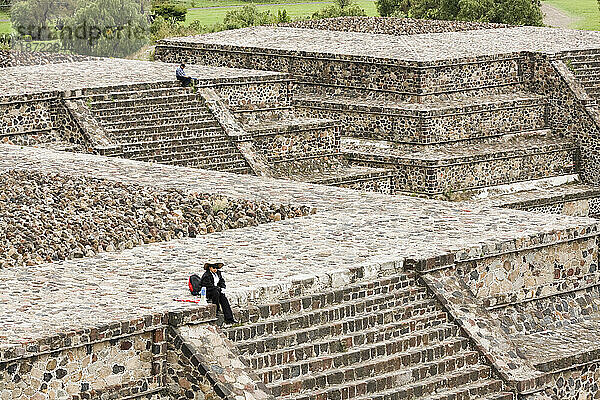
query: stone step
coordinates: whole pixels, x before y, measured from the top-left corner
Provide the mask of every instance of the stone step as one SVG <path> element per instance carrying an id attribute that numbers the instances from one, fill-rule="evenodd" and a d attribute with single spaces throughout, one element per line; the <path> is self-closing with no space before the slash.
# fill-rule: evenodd
<path id="1" fill-rule="evenodd" d="M 295 104 L 303 115 L 322 118 L 332 118 L 344 122 L 342 135 L 363 138 L 379 139 L 400 143 L 426 144 L 476 140 L 483 138 L 494 137 L 521 131 L 539 130 L 545 128 L 545 101 L 543 97 L 526 92 L 510 92 L 475 96 L 471 97 L 457 96 L 445 101 L 440 100 L 423 103 L 413 103 L 400 101 L 384 97 L 374 99 L 340 96 L 309 96 L 299 97 Z"/>
<path id="2" fill-rule="evenodd" d="M 518 191 L 510 193 L 503 193 L 477 200 L 478 204 L 493 207 L 500 207 L 545 213 L 575 215 L 576 216 L 590 216 L 595 217 L 600 214 L 600 188 L 578 183 L 568 183 L 563 185 L 553 186 L 543 186 L 527 190 Z"/>
<path id="3" fill-rule="evenodd" d="M 185 139 L 195 140 L 212 139 L 216 137 L 225 137 L 221 127 L 208 126 L 210 127 L 199 128 L 188 130 L 162 130 L 154 133 L 154 130 L 139 132 L 116 132 L 112 133 L 112 136 L 116 142 L 130 145 L 147 143 L 149 144 L 154 141 L 173 140 L 187 140 Z"/>
<path id="4" fill-rule="evenodd" d="M 444 195 L 445 193 L 477 189 L 482 187 L 500 185 L 571 174 L 576 172 L 577 147 L 571 141 L 551 134 L 547 130 L 512 137 L 480 145 L 475 148 L 459 145 L 408 147 L 385 142 L 350 139 L 342 141 L 343 149 L 349 159 L 362 165 L 395 168 L 399 175 L 397 187 L 400 191 L 430 195 Z"/>
<path id="5" fill-rule="evenodd" d="M 144 149 L 131 151 L 127 149 L 122 150 L 124 157 L 137 160 L 160 162 L 170 160 L 174 160 L 192 158 L 198 161 L 205 161 L 209 163 L 218 160 L 219 162 L 224 161 L 231 161 L 244 160 L 237 152 L 236 148 L 210 149 L 204 149 L 201 145 L 187 146 L 183 145 L 178 147 L 154 149 Z"/>
<path id="6" fill-rule="evenodd" d="M 592 56 L 576 59 L 571 59 L 570 65 L 576 70 L 596 69 L 600 67 L 600 56 Z"/>
<path id="7" fill-rule="evenodd" d="M 130 159 L 139 161 L 161 163 L 161 164 L 174 165 L 199 168 L 211 170 L 225 171 L 229 172 L 233 170 L 240 171 L 250 171 L 249 167 L 244 159 L 233 156 L 220 158 L 214 157 L 197 157 L 193 151 L 188 153 L 169 154 L 143 157 L 134 157 Z"/>
<path id="8" fill-rule="evenodd" d="M 292 106 L 282 105 L 282 106 L 244 110 L 237 110 L 233 112 L 235 116 L 242 125 L 254 125 L 262 123 L 266 121 L 279 121 L 294 118 L 294 110 Z"/>
<path id="9" fill-rule="evenodd" d="M 131 150 L 142 150 L 162 148 L 169 148 L 175 146 L 194 146 L 199 145 L 204 146 L 207 148 L 235 148 L 235 145 L 224 135 L 220 132 L 213 135 L 186 136 L 152 139 L 154 138 L 148 138 L 144 141 L 137 141 L 122 143 L 122 146 Z"/>
<path id="10" fill-rule="evenodd" d="M 206 162 L 208 160 L 199 160 L 195 157 L 187 157 L 189 158 L 174 159 L 161 161 L 162 164 L 181 166 L 199 168 L 203 169 L 220 171 L 238 174 L 252 174 L 252 171 L 245 160 L 241 159 L 226 161 L 220 161 Z"/>
<path id="11" fill-rule="evenodd" d="M 467 366 L 477 364 L 479 355 L 476 351 L 468 350 L 467 340 L 463 342 L 450 343 L 446 346 L 430 348 L 408 354 L 396 354 L 380 357 L 353 365 L 336 368 L 330 368 L 323 372 L 313 373 L 308 373 L 296 379 L 289 379 L 266 384 L 276 396 L 286 396 L 291 394 L 324 389 L 328 386 L 348 382 L 353 382 L 375 376 L 396 372 L 401 372 L 407 382 L 417 382 L 428 377 L 437 375 L 438 371 L 443 373 Z"/>
<path id="12" fill-rule="evenodd" d="M 192 144 L 188 144 L 156 146 L 145 148 L 139 148 L 123 147 L 123 156 L 127 158 L 136 159 L 145 158 L 154 159 L 154 157 L 165 157 L 169 159 L 174 158 L 179 155 L 196 155 L 198 159 L 205 158 L 209 159 L 211 158 L 234 157 L 239 158 L 238 151 L 235 147 L 227 143 L 216 145 L 213 144 L 209 145 L 202 143 L 196 143 Z"/>
<path id="13" fill-rule="evenodd" d="M 598 86 L 588 87 L 586 87 L 586 92 L 592 96 L 594 97 L 598 95 L 600 95 L 600 85 L 596 85 Z"/>
<path id="14" fill-rule="evenodd" d="M 305 131 L 319 130 L 338 126 L 342 125 L 338 122 L 330 119 L 306 118 L 297 117 L 289 120 L 271 121 L 266 121 L 256 125 L 249 125 L 243 126 L 247 133 L 255 135 L 277 135 L 294 134 L 298 132 Z"/>
<path id="15" fill-rule="evenodd" d="M 452 355 L 469 349 L 468 339 L 461 337 L 451 337 L 437 343 L 404 350 L 404 342 L 401 338 L 366 346 L 362 346 L 334 354 L 316 357 L 298 362 L 261 369 L 255 372 L 266 385 L 272 385 L 282 381 L 294 382 L 292 380 L 309 375 L 314 375 L 326 373 L 334 369 L 342 369 L 348 367 L 373 368 L 382 363 L 388 363 L 390 367 L 394 369 L 404 368 L 414 365 L 428 362 Z M 353 379 L 361 379 L 360 375 Z"/>
<path id="16" fill-rule="evenodd" d="M 600 66 L 596 67 L 579 68 L 574 70 L 574 75 L 579 79 L 583 77 L 593 77 L 598 76 L 599 73 L 600 75 Z"/>
<path id="17" fill-rule="evenodd" d="M 585 86 L 591 86 L 600 85 L 600 69 L 599 69 L 597 74 L 591 75 L 582 75 L 577 77 L 578 80 Z"/>
<path id="18" fill-rule="evenodd" d="M 83 95 L 87 97 L 114 93 L 137 91 L 145 91 L 157 89 L 183 89 L 180 82 L 173 80 L 167 80 L 169 81 L 164 81 L 148 83 L 144 83 L 112 86 L 89 88 L 83 90 Z"/>
<path id="19" fill-rule="evenodd" d="M 162 125 L 156 124 L 152 121 L 148 124 L 133 125 L 135 126 L 128 125 L 116 127 L 116 126 L 107 127 L 106 131 L 116 137 L 128 136 L 141 133 L 145 135 L 152 134 L 159 134 L 165 132 L 178 132 L 195 131 L 209 129 L 221 129 L 221 126 L 214 120 L 206 120 L 204 121 L 198 121 L 186 123 L 184 122 L 173 122 Z"/>
<path id="20" fill-rule="evenodd" d="M 319 293 L 314 293 L 283 300 L 275 303 L 261 304 L 245 310 L 240 314 L 239 319 L 240 323 L 257 322 L 262 319 L 302 312 L 311 311 L 361 298 L 365 298 L 369 296 L 383 294 L 396 290 L 411 290 L 413 294 L 418 294 L 422 292 L 424 288 L 416 285 L 414 273 L 408 272 L 380 278 L 369 281 L 361 281 L 346 285 L 342 288 L 334 289 Z"/>
<path id="21" fill-rule="evenodd" d="M 512 393 L 505 393 L 499 392 L 503 386 L 502 381 L 495 379 L 483 379 L 449 390 L 443 390 L 431 395 L 427 395 L 427 400 L 472 400 L 477 399 L 484 400 L 488 399 L 501 400 L 505 400 L 512 399 Z M 404 389 L 391 389 L 367 398 L 374 400 L 389 400 L 406 399 Z M 366 397 L 360 397 L 355 400 L 366 400 Z"/>
<path id="22" fill-rule="evenodd" d="M 92 94 L 88 97 L 92 102 L 139 99 L 175 96 L 185 94 L 194 94 L 191 88 L 186 88 L 179 86 L 173 87 L 164 87 L 140 90 L 132 90 L 112 91 L 104 93 Z"/>
<path id="23" fill-rule="evenodd" d="M 336 337 L 325 340 L 313 341 L 307 344 L 286 349 L 265 353 L 261 353 L 248 359 L 249 363 L 253 369 L 259 369 L 284 365 L 288 363 L 301 361 L 316 357 L 352 350 L 361 346 L 372 345 L 386 341 L 395 340 L 402 341 L 399 345 L 399 351 L 406 351 L 411 348 L 438 342 L 450 337 L 458 336 L 458 328 L 456 324 L 448 323 L 442 324 L 418 331 L 406 333 L 406 325 L 401 322 L 394 322 L 388 324 L 377 326 L 373 328 Z"/>
<path id="24" fill-rule="evenodd" d="M 107 108 L 91 108 L 94 114 L 101 120 L 134 118 L 139 115 L 143 118 L 161 114 L 162 113 L 174 113 L 175 115 L 179 115 L 197 110 L 196 112 L 201 113 L 199 112 L 210 114 L 203 102 L 196 100 L 185 103 L 185 106 L 181 107 L 177 104 L 142 104 L 119 107 Z"/>
<path id="25" fill-rule="evenodd" d="M 170 96 L 133 99 L 107 100 L 95 101 L 90 102 L 90 108 L 94 111 L 98 111 L 110 109 L 120 109 L 128 107 L 159 105 L 184 105 L 189 106 L 188 102 L 198 101 L 198 95 L 191 93 L 184 93 Z"/>
<path id="26" fill-rule="evenodd" d="M 301 328 L 307 328 L 316 324 L 340 320 L 345 318 L 398 306 L 405 306 L 404 313 L 409 314 L 415 309 L 425 306 L 429 306 L 433 300 L 426 298 L 426 291 L 422 289 L 417 293 L 411 288 L 358 299 L 310 311 L 262 320 L 255 323 L 230 329 L 225 332 L 229 339 L 235 341 L 245 340 L 259 336 L 276 334 Z"/>
<path id="27" fill-rule="evenodd" d="M 455 363 L 473 362 L 470 358 L 465 358 L 461 356 L 446 359 L 444 363 L 435 363 L 427 364 L 411 369 L 386 373 L 364 379 L 338 384 L 331 383 L 327 388 L 307 393 L 295 393 L 280 397 L 280 399 L 309 400 L 330 400 L 354 398 L 366 399 L 371 398 L 376 394 L 392 389 L 389 393 L 394 393 L 389 399 L 414 399 L 425 398 L 445 388 L 466 385 L 479 380 L 487 380 L 490 375 L 490 368 L 484 365 L 476 364 L 457 364 Z M 425 378 L 427 374 L 432 375 Z M 438 366 L 437 371 L 434 365 Z"/>
<path id="28" fill-rule="evenodd" d="M 387 325 L 396 321 L 401 325 L 396 328 L 406 334 L 449 322 L 446 313 L 436 309 L 408 319 L 402 320 L 396 317 L 395 310 L 391 309 L 384 311 L 342 320 L 321 326 L 315 326 L 291 332 L 248 340 L 236 344 L 241 353 L 249 357 L 259 353 L 272 352 L 311 342 L 316 339 L 323 339 L 330 338 L 371 329 L 377 326 Z"/>
<path id="29" fill-rule="evenodd" d="M 594 56 L 592 57 L 600 56 L 600 49 L 587 49 L 585 50 L 578 50 L 570 52 L 567 52 L 563 53 L 563 57 L 566 58 L 571 59 L 569 58 L 575 59 L 584 57 Z"/>
<path id="30" fill-rule="evenodd" d="M 270 164 L 302 160 L 308 157 L 317 158 L 322 160 L 334 153 L 339 153 L 340 137 L 340 124 L 334 121 L 310 118 L 294 118 L 288 120 L 272 121 L 264 121 L 258 125 L 245 126 L 245 131 L 253 138 L 254 146 L 264 154 Z M 309 167 L 310 172 L 315 169 Z"/>
<path id="31" fill-rule="evenodd" d="M 200 102 L 196 106 L 179 108 L 162 107 L 149 111 L 141 111 L 135 108 L 129 108 L 109 111 L 122 111 L 124 112 L 105 115 L 96 114 L 101 121 L 108 124 L 110 123 L 128 121 L 132 123 L 136 123 L 149 120 L 156 118 L 164 118 L 181 117 L 196 116 L 203 119 L 214 118 L 213 114 L 208 111 Z"/>
<path id="32" fill-rule="evenodd" d="M 19 127 L 19 131 L 8 130 L 8 127 L 5 127 L 6 131 L 0 133 L 0 138 L 9 138 L 17 136 L 28 136 L 41 138 L 42 137 L 48 137 L 48 139 L 54 139 L 54 136 L 52 134 L 53 128 L 42 129 L 38 129 L 32 125 L 30 126 L 23 126 Z"/>
<path id="33" fill-rule="evenodd" d="M 213 121 L 218 124 L 214 117 L 210 112 L 197 109 L 186 109 L 183 113 L 179 110 L 157 111 L 131 115 L 123 115 L 100 118 L 104 126 L 118 128 L 134 125 L 141 126 L 148 126 L 153 124 L 158 125 L 163 125 L 173 123 L 189 123 L 205 121 Z"/>
<path id="34" fill-rule="evenodd" d="M 162 127 L 170 128 L 181 127 L 183 131 L 190 127 L 207 127 L 211 126 L 220 127 L 219 123 L 211 116 L 202 118 L 195 115 L 189 115 L 187 116 L 168 117 L 166 118 L 157 116 L 156 118 L 143 121 L 122 121 L 107 123 L 103 124 L 108 132 L 133 132 L 150 130 L 164 128 Z"/>
<path id="35" fill-rule="evenodd" d="M 515 395 L 511 392 L 501 392 L 499 393 L 494 393 L 480 398 L 477 400 L 515 400 Z"/>

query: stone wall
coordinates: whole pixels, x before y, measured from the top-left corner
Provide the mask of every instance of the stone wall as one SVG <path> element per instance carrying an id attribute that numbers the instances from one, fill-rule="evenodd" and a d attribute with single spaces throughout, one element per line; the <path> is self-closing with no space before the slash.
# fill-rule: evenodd
<path id="1" fill-rule="evenodd" d="M 534 91 L 545 96 L 547 101 L 547 121 L 549 126 L 559 133 L 576 141 L 580 150 L 580 176 L 585 182 L 596 185 L 600 183 L 600 140 L 600 114 L 587 104 L 590 99 L 585 93 L 569 69 L 562 61 L 541 55 L 531 55 L 528 62 L 524 64 L 524 77 Z"/>
<path id="2" fill-rule="evenodd" d="M 398 156 L 391 151 L 389 156 L 383 155 L 370 155 L 366 151 L 358 152 L 350 146 L 346 146 L 347 156 L 353 162 L 359 165 L 391 168 L 397 171 L 397 188 L 408 193 L 420 193 L 430 195 L 443 195 L 450 196 L 456 192 L 543 178 L 550 176 L 567 175 L 576 171 L 574 146 L 560 143 L 540 143 L 539 147 L 516 151 L 508 146 L 492 155 L 488 153 L 472 154 L 465 154 L 463 146 L 459 144 L 442 150 L 421 151 L 407 152 Z M 474 169 L 482 173 L 471 174 Z"/>
<path id="3" fill-rule="evenodd" d="M 482 299 L 494 296 L 504 296 L 517 293 L 524 298 L 530 298 L 544 286 L 556 281 L 585 276 L 589 273 L 597 272 L 598 254 L 595 236 L 570 242 L 547 247 L 542 251 L 534 249 L 528 251 L 510 252 L 500 257 L 494 257 L 457 264 L 457 270 L 474 294 Z"/>
<path id="4" fill-rule="evenodd" d="M 31 342 L 21 347 L 3 349 L 0 353 L 0 398 L 9 400 L 70 399 L 76 400 L 91 399 L 116 399 L 120 398 L 137 399 L 159 399 L 168 394 L 176 395 L 189 388 L 184 374 L 180 374 L 177 382 L 169 382 L 168 377 L 180 370 L 177 357 L 173 357 L 172 351 L 178 342 L 170 333 L 179 324 L 198 324 L 214 320 L 216 308 L 210 305 L 197 307 L 188 311 L 155 314 L 140 318 L 122 321 L 103 326 L 84 328 Z M 211 393 L 213 388 L 207 385 L 206 392 Z"/>
<path id="5" fill-rule="evenodd" d="M 169 369 L 168 378 L 174 387 L 186 388 L 180 391 L 180 396 L 189 399 L 233 399 L 260 400 L 274 399 L 269 391 L 253 372 L 240 360 L 239 353 L 235 347 L 215 325 L 195 324 L 169 329 L 169 336 L 173 338 L 169 342 L 169 357 L 175 362 L 168 365 L 179 366 L 179 371 Z"/>
<path id="6" fill-rule="evenodd" d="M 529 100 L 511 104 L 475 104 L 456 108 L 436 109 L 417 109 L 406 106 L 405 108 L 383 107 L 376 100 L 371 103 L 366 98 L 361 105 L 309 100 L 304 97 L 295 103 L 304 115 L 319 118 L 330 118 L 344 122 L 344 135 L 403 143 L 433 144 L 492 137 L 508 133 L 541 129 L 545 126 L 543 101 L 539 100 Z"/>
<path id="7" fill-rule="evenodd" d="M 0 103 L 0 139 L 3 143 L 32 146 L 54 143 L 67 143 L 73 146 L 73 150 L 84 151 L 92 142 L 87 132 L 83 131 L 74 118 L 72 113 L 65 106 L 64 102 L 53 94 L 36 99 Z"/>
<path id="8" fill-rule="evenodd" d="M 484 29 L 490 29 L 508 27 L 508 25 L 499 24 L 458 21 L 426 20 L 403 18 L 381 17 L 340 17 L 315 20 L 307 20 L 281 24 L 278 26 L 313 29 L 381 34 L 398 35 L 409 35 L 433 33 L 440 33 Z"/>
<path id="9" fill-rule="evenodd" d="M 11 67 L 35 65 L 40 65 L 58 63 L 65 63 L 93 60 L 96 57 L 69 54 L 23 51 L 12 51 L 0 50 L 0 68 Z"/>
<path id="10" fill-rule="evenodd" d="M 155 393 L 163 387 L 161 372 L 163 355 L 164 329 L 160 326 L 165 323 L 163 316 L 157 315 L 134 320 L 119 322 L 109 326 L 91 328 L 47 338 L 30 344 L 25 349 L 7 350 L 0 354 L 0 397 L 4 399 L 53 399 L 70 398 L 76 400 L 94 398 L 107 398 L 106 395 L 123 397 Z"/>
<path id="11" fill-rule="evenodd" d="M 507 205 L 506 208 L 516 209 L 521 210 L 538 213 L 560 214 L 576 216 L 597 218 L 600 214 L 600 197 L 585 197 L 587 198 L 575 199 L 562 198 L 564 199 L 551 202 L 539 202 L 543 204 L 536 204 L 531 202 L 523 203 L 515 203 Z"/>
<path id="12" fill-rule="evenodd" d="M 521 55 L 517 54 L 471 58 L 464 58 L 459 61 L 421 62 L 390 61 L 383 59 L 372 59 L 345 57 L 333 55 L 305 55 L 299 52 L 289 51 L 284 52 L 267 50 L 259 53 L 247 48 L 231 49 L 227 47 L 205 46 L 199 43 L 182 47 L 164 40 L 157 44 L 155 59 L 165 62 L 181 62 L 283 72 L 292 74 L 302 84 L 317 85 L 316 93 L 328 94 L 327 88 L 335 88 L 354 89 L 363 94 L 381 92 L 394 94 L 400 98 L 420 98 L 424 96 L 456 91 L 462 91 L 519 84 L 519 79 Z"/>
<path id="13" fill-rule="evenodd" d="M 227 229 L 243 227 L 308 214 L 308 208 L 235 200 L 213 194 L 189 194 L 174 190 L 159 190 L 151 187 L 121 184 L 93 178 L 78 178 L 52 173 L 32 173 L 25 171 L 9 171 L 1 174 L 2 196 L 0 200 L 0 220 L 3 228 L 0 237 L 0 266 L 4 268 L 19 265 L 28 265 L 94 255 L 100 252 L 120 250 L 142 244 L 210 233 Z"/>
<path id="14" fill-rule="evenodd" d="M 593 362 L 561 373 L 553 374 L 549 381 L 548 386 L 544 391 L 522 397 L 523 400 L 570 400 L 595 399 L 600 397 L 600 386 L 597 384 L 600 379 L 600 362 Z"/>
<path id="15" fill-rule="evenodd" d="M 476 343 L 479 349 L 495 366 L 505 382 L 517 390 L 521 399 L 536 400 L 581 399 L 597 393 L 598 387 L 594 382 L 598 353 L 595 322 L 600 311 L 600 300 L 598 282 L 598 248 L 596 232 L 581 232 L 565 238 L 563 242 L 545 246 L 535 245 L 528 249 L 519 245 L 503 247 L 503 252 L 494 257 L 480 258 L 473 254 L 474 259 L 424 273 L 422 278 L 450 313 Z M 539 236 L 540 244 L 544 242 L 547 235 Z"/>

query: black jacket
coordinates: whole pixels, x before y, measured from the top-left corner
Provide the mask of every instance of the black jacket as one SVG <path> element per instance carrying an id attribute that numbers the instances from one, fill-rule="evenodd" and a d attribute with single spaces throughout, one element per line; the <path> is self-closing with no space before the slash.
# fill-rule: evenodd
<path id="1" fill-rule="evenodd" d="M 207 298 L 212 299 L 220 295 L 221 289 L 225 289 L 226 287 L 225 281 L 221 274 L 219 269 L 216 273 L 219 278 L 219 282 L 217 286 L 215 286 L 213 277 L 211 272 L 207 270 L 202 276 L 201 281 L 201 287 L 206 287 L 206 292 Z"/>

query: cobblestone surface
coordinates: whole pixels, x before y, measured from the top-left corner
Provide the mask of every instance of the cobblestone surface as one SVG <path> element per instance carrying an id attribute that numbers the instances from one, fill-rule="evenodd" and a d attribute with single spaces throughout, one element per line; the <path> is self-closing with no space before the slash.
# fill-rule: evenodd
<path id="1" fill-rule="evenodd" d="M 133 83 L 150 83 L 175 81 L 175 70 L 178 65 L 172 64 L 116 59 L 99 59 L 99 60 L 70 63 L 5 68 L 0 75 L 0 103 L 3 96 L 10 96 L 43 92 L 76 90 L 123 85 L 129 85 Z M 281 76 L 280 73 L 193 65 L 189 65 L 185 70 L 188 75 L 201 80 L 219 80 L 233 78 L 247 78 L 261 76 Z"/>
<path id="2" fill-rule="evenodd" d="M 187 296 L 187 279 L 190 273 L 199 272 L 205 260 L 224 260 L 230 300 L 235 303 L 243 303 L 249 298 L 259 298 L 264 301 L 285 291 L 294 280 L 316 275 L 319 282 L 330 283 L 350 268 L 369 265 L 375 268 L 385 262 L 433 258 L 453 254 L 462 259 L 496 254 L 510 248 L 567 240 L 597 227 L 596 220 L 549 215 L 539 216 L 518 211 L 471 207 L 467 209 L 462 205 L 399 196 L 395 197 L 281 180 L 274 180 L 86 155 L 1 145 L 0 150 L 0 170 L 52 170 L 56 173 L 95 177 L 119 182 L 175 189 L 190 193 L 208 192 L 251 200 L 301 204 L 318 208 L 315 215 L 268 225 L 137 247 L 117 253 L 104 253 L 95 257 L 0 272 L 0 324 L 3 328 L 0 338 L 0 347 L 23 343 L 55 332 L 163 311 L 194 307 L 190 304 L 173 302 L 173 298 Z"/>
<path id="3" fill-rule="evenodd" d="M 91 57 L 79 55 L 72 55 L 56 53 L 51 53 L 32 51 L 8 51 L 2 50 L 0 53 L 0 68 L 33 65 L 39 65 L 59 63 L 65 63 L 91 60 L 95 57 Z"/>
<path id="4" fill-rule="evenodd" d="M 268 49 L 272 52 L 314 53 L 338 56 L 342 58 L 363 57 L 382 59 L 414 61 L 433 61 L 515 53 L 525 51 L 532 51 L 554 53 L 571 50 L 600 48 L 600 32 L 592 32 L 546 28 L 524 27 L 479 30 L 406 36 L 383 36 L 374 34 L 274 27 L 255 27 L 190 37 L 166 39 L 164 43 L 175 44 L 214 46 L 229 48 L 245 48 Z"/>

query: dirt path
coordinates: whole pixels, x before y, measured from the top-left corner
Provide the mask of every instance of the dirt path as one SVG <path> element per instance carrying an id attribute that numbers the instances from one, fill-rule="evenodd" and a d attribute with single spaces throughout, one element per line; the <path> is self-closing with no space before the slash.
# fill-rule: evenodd
<path id="1" fill-rule="evenodd" d="M 563 11 L 555 7 L 548 4 L 542 2 L 541 9 L 544 16 L 543 21 L 545 25 L 553 27 L 562 28 L 570 28 L 578 20 L 570 16 Z"/>

